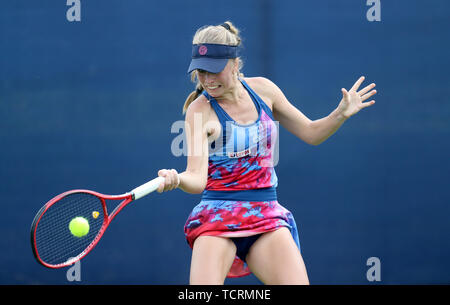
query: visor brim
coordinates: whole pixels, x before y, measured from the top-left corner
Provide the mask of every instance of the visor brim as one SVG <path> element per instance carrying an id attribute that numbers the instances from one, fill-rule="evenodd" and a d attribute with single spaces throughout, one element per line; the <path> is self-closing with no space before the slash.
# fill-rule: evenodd
<path id="1" fill-rule="evenodd" d="M 204 57 L 199 57 L 201 58 L 194 58 L 192 59 L 187 73 L 190 73 L 195 70 L 198 69 L 204 70 L 211 73 L 218 73 L 222 71 L 225 67 L 228 62 L 229 59 L 220 59 Z"/>

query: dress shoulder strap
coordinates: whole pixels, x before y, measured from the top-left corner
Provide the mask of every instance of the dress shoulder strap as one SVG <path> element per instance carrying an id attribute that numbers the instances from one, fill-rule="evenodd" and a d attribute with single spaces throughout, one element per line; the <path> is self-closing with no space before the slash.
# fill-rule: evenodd
<path id="1" fill-rule="evenodd" d="M 251 95 L 253 100 L 257 103 L 258 103 L 259 107 L 263 109 L 268 116 L 273 120 L 275 120 L 273 116 L 272 110 L 269 107 L 261 98 L 247 83 L 244 79 L 240 78 L 239 79 L 244 86 Z"/>

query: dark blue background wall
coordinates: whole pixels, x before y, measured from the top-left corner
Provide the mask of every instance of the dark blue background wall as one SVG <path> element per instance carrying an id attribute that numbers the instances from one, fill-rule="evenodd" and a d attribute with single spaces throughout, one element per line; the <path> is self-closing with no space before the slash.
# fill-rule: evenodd
<path id="1" fill-rule="evenodd" d="M 280 161 L 277 167 L 279 201 L 296 215 L 304 258 L 312 284 L 366 284 L 367 258 L 375 256 L 381 259 L 381 284 L 450 283 L 449 207 L 450 149 L 450 76 L 449 72 L 450 2 L 443 0 L 421 1 L 381 0 L 381 22 L 370 22 L 365 18 L 368 7 L 363 0 L 327 1 L 207 1 L 81 0 L 81 22 L 68 22 L 66 1 L 16 1 L 2 1 L 0 12 L 0 192 L 1 196 L 0 233 L 0 284 L 66 284 L 66 270 L 49 270 L 34 262 L 29 242 L 29 229 L 35 213 L 51 197 L 72 188 L 85 188 L 112 194 L 125 192 L 155 176 L 160 167 L 184 170 L 185 158 L 171 155 L 170 145 L 176 134 L 171 134 L 170 126 L 182 118 L 181 107 L 192 86 L 186 73 L 192 36 L 199 26 L 231 20 L 241 29 L 244 40 L 244 73 L 248 76 L 266 76 L 278 84 L 292 103 L 312 120 L 328 115 L 337 105 L 341 97 L 340 88 L 349 88 L 360 75 L 377 84 L 376 104 L 353 117 L 329 140 L 317 147 L 309 146 L 282 129 L 280 143 Z M 114 221 L 95 250 L 81 262 L 82 284 L 184 284 L 188 282 L 191 251 L 184 238 L 182 225 L 200 197 L 177 191 L 153 195 L 129 205 Z M 261 283 L 253 276 L 225 281 L 232 284 L 256 284 Z"/>

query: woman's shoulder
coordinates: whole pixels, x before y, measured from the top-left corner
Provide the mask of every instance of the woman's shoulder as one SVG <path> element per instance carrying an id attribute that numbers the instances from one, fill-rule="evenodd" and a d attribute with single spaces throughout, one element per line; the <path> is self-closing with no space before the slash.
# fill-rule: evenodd
<path id="1" fill-rule="evenodd" d="M 271 98 L 279 91 L 280 91 L 279 87 L 273 82 L 269 79 L 264 77 L 245 77 L 244 80 L 256 93 L 262 95 L 267 96 Z"/>
<path id="2" fill-rule="evenodd" d="M 257 76 L 259 77 L 245 77 L 244 80 L 250 87 L 258 87 L 264 88 L 269 86 L 270 87 L 275 85 L 270 79 L 263 77 Z"/>
<path id="3" fill-rule="evenodd" d="M 265 101 L 268 106 L 272 109 L 274 103 L 277 98 L 277 94 L 279 89 L 270 79 L 263 77 L 245 77 L 244 80 L 249 86 L 254 91 Z"/>
<path id="4" fill-rule="evenodd" d="M 213 139 L 217 138 L 221 129 L 218 117 L 217 116 L 209 101 L 204 94 L 202 94 L 194 100 L 188 107 L 186 111 L 185 119 L 187 123 L 192 124 L 196 124 L 200 118 L 201 125 L 204 126 L 209 125 L 205 130 L 208 136 L 213 135 L 218 135 Z M 200 114 L 200 117 L 196 116 Z"/>
<path id="5" fill-rule="evenodd" d="M 194 114 L 200 114 L 202 115 L 202 119 L 204 123 L 211 119 L 213 119 L 214 115 L 213 114 L 214 111 L 211 105 L 209 100 L 207 99 L 205 95 L 201 94 L 189 105 L 186 111 L 185 120 L 189 120 L 194 118 Z"/>
<path id="6" fill-rule="evenodd" d="M 200 94 L 188 107 L 186 111 L 186 114 L 194 112 L 203 112 L 208 111 L 212 108 L 211 107 L 209 100 L 202 94 Z"/>

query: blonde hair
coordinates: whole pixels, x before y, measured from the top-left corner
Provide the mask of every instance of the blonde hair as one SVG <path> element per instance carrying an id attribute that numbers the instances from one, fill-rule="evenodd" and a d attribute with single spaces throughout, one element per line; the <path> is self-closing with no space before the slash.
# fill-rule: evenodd
<path id="1" fill-rule="evenodd" d="M 216 26 L 208 25 L 210 26 L 204 26 L 198 29 L 194 35 L 192 44 L 200 44 L 204 43 L 217 44 L 222 44 L 226 45 L 237 46 L 241 44 L 241 39 L 239 35 L 239 31 L 229 20 L 223 23 L 229 26 L 229 30 L 221 24 Z M 191 74 L 191 81 L 196 84 L 195 90 L 190 93 L 185 102 L 183 108 L 183 115 L 191 103 L 200 96 L 203 90 L 202 86 L 198 80 L 197 76 L 197 72 L 195 69 Z M 243 64 L 242 60 L 238 57 L 235 59 L 238 60 L 239 70 L 242 68 Z M 240 72 L 239 74 L 243 76 Z"/>

